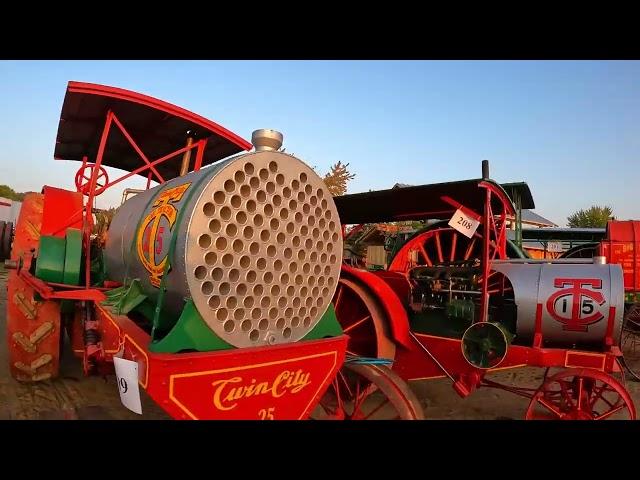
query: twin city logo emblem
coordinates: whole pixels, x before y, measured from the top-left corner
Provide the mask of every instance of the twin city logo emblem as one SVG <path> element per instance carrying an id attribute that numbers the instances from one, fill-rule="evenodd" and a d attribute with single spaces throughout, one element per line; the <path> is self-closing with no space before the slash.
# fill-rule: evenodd
<path id="1" fill-rule="evenodd" d="M 589 326 L 602 320 L 604 316 L 600 308 L 605 302 L 605 298 L 602 292 L 602 279 L 588 279 L 556 278 L 554 282 L 554 288 L 564 288 L 552 294 L 546 302 L 546 307 L 552 318 L 563 324 L 563 329 L 569 331 L 586 332 Z"/>

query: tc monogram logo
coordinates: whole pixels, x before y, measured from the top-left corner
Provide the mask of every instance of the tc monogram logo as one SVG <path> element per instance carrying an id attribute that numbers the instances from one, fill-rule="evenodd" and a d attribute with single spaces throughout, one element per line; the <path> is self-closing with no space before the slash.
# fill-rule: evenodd
<path id="1" fill-rule="evenodd" d="M 156 200 L 153 205 L 153 209 L 143 221 L 138 232 L 137 239 L 137 253 L 144 267 L 150 274 L 150 283 L 156 287 L 160 287 L 160 282 L 167 260 L 167 254 L 158 262 L 155 256 L 162 253 L 164 228 L 160 226 L 160 220 L 165 217 L 169 225 L 169 233 L 173 227 L 177 217 L 177 210 L 173 203 L 179 202 L 191 184 L 187 183 L 182 185 L 163 191 Z"/>
<path id="2" fill-rule="evenodd" d="M 582 287 L 589 286 L 595 289 L 602 289 L 602 279 L 581 279 L 559 278 L 554 280 L 554 288 L 568 287 L 555 293 L 547 299 L 546 306 L 549 313 L 556 321 L 563 323 L 563 330 L 584 332 L 588 331 L 588 326 L 603 319 L 604 315 L 600 311 L 596 311 L 596 305 L 602 305 L 606 302 L 602 292 L 590 290 Z"/>

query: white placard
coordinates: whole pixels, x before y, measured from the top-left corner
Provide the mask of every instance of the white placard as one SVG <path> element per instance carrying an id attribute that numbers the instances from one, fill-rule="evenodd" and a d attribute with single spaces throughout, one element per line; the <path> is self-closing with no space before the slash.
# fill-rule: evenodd
<path id="1" fill-rule="evenodd" d="M 448 224 L 456 230 L 469 238 L 472 238 L 478 227 L 480 223 L 479 220 L 477 220 L 464 213 L 460 208 L 454 214 Z"/>
<path id="2" fill-rule="evenodd" d="M 142 414 L 140 395 L 138 380 L 138 366 L 137 362 L 117 357 L 113 357 L 118 388 L 122 404 L 130 410 L 138 414 Z"/>
<path id="3" fill-rule="evenodd" d="M 562 252 L 563 248 L 562 247 L 562 243 L 558 242 L 548 242 L 547 247 L 547 251 L 552 252 Z"/>

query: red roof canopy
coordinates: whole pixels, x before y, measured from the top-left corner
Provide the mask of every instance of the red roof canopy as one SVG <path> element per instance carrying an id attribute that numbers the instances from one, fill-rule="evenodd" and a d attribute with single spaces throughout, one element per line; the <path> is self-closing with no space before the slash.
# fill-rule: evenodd
<path id="1" fill-rule="evenodd" d="M 85 155 L 90 162 L 94 162 L 108 111 L 112 111 L 146 156 L 152 161 L 185 146 L 189 130 L 195 135 L 195 140 L 208 139 L 203 158 L 202 167 L 232 155 L 252 148 L 251 144 L 234 133 L 207 119 L 184 109 L 158 99 L 124 89 L 88 83 L 69 82 L 62 109 L 57 135 L 54 158 L 81 161 Z M 113 124 L 107 142 L 102 163 L 107 166 L 118 168 L 130 172 L 144 164 L 142 160 L 119 129 Z M 166 181 L 179 175 L 181 155 L 155 166 Z M 147 176 L 147 170 L 139 175 Z M 192 155 L 192 163 L 195 155 L 195 150 Z"/>

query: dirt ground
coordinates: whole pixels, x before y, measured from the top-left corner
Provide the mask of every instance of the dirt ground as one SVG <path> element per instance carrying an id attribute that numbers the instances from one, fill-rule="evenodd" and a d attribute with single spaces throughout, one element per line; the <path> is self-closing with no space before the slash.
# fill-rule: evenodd
<path id="1" fill-rule="evenodd" d="M 56 380 L 35 384 L 20 384 L 9 375 L 6 335 L 6 284 L 7 272 L 0 266 L 0 329 L 2 336 L 0 343 L 0 419 L 45 419 L 152 420 L 171 419 L 141 390 L 143 415 L 138 415 L 122 407 L 114 377 L 83 377 L 81 364 L 67 349 L 61 363 L 62 376 Z M 411 386 L 421 401 L 428 419 L 523 419 L 529 400 L 507 392 L 488 388 L 479 390 L 464 400 L 454 392 L 448 379 L 412 382 Z M 523 368 L 494 373 L 488 378 L 502 383 L 533 388 L 540 384 L 544 371 L 536 368 Z M 627 385 L 636 404 L 640 407 L 640 383 L 628 381 Z"/>

